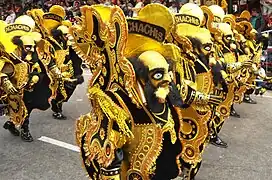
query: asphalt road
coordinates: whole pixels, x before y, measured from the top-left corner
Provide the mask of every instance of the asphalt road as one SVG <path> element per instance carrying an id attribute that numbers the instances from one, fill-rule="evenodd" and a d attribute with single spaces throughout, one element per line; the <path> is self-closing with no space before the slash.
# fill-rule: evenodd
<path id="1" fill-rule="evenodd" d="M 89 75 L 85 75 L 85 84 L 78 87 L 76 91 L 69 102 L 64 105 L 64 112 L 68 119 L 64 121 L 56 120 L 52 118 L 52 112 L 48 110 L 44 112 L 38 110 L 33 112 L 30 121 L 31 121 L 30 128 L 35 141 L 31 143 L 23 142 L 19 137 L 15 137 L 5 130 L 1 128 L 5 121 L 5 117 L 0 117 L 0 180 L 87 180 L 85 171 L 82 167 L 81 161 L 79 153 L 71 150 L 38 140 L 41 137 L 46 137 L 75 145 L 74 129 L 75 121 L 80 115 L 88 112 L 90 108 L 86 95 L 86 87 Z M 272 180 L 272 93 L 268 92 L 265 97 L 253 97 L 258 101 L 257 105 L 244 104 L 236 105 L 237 111 L 241 114 L 242 118 L 238 119 L 232 118 L 228 119 L 223 128 L 221 136 L 230 146 L 226 149 L 221 149 L 211 145 L 208 146 L 204 154 L 204 158 L 202 166 L 196 180 Z"/>

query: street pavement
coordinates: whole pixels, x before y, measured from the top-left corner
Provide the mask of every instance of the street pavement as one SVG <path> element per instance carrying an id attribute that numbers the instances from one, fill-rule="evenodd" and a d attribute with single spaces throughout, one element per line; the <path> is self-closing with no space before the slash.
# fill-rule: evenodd
<path id="1" fill-rule="evenodd" d="M 1 128 L 7 117 L 0 117 L 0 180 L 86 180 L 88 179 L 82 165 L 79 153 L 59 146 L 38 140 L 40 137 L 47 137 L 67 143 L 75 145 L 75 121 L 80 115 L 88 112 L 90 108 L 86 94 L 86 86 L 88 82 L 89 74 L 85 74 L 85 83 L 77 88 L 70 101 L 64 105 L 64 114 L 69 118 L 66 120 L 57 120 L 53 119 L 51 109 L 44 112 L 36 110 L 31 114 L 30 124 L 31 132 L 35 140 L 31 143 L 21 141 L 20 137 L 14 137 L 7 131 Z M 210 145 L 206 148 L 201 169 L 195 180 L 272 180 L 272 92 L 267 92 L 265 97 L 259 97 L 251 96 L 258 101 L 258 105 L 244 104 L 234 106 L 241 115 L 240 119 L 230 117 L 226 122 L 220 135 L 222 139 L 228 142 L 229 147 L 225 149 L 220 148 Z"/>

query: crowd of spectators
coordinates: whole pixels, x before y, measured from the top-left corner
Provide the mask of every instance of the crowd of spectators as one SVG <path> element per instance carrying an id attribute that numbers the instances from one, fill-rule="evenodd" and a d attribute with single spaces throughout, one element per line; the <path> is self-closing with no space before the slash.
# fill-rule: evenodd
<path id="1" fill-rule="evenodd" d="M 12 0 L 14 1 L 6 0 L 2 0 L 3 4 L 0 4 L 0 20 L 4 20 L 8 23 L 12 23 L 15 19 L 17 17 L 24 14 L 27 10 L 35 8 L 42 8 L 46 13 L 51 6 L 57 4 L 63 6 L 66 11 L 66 18 L 72 22 L 76 21 L 75 20 L 74 16 L 80 16 L 80 6 L 87 5 L 99 4 L 110 5 L 119 5 L 124 12 L 126 16 L 131 17 L 137 16 L 139 10 L 146 5 L 150 3 L 159 3 L 163 4 L 168 7 L 171 12 L 177 13 L 179 8 L 184 4 L 188 2 L 196 2 L 193 0 Z M 259 32 L 270 29 L 272 28 L 272 19 L 271 0 L 262 0 L 260 8 L 254 8 L 251 10 L 252 16 L 251 22 L 255 29 L 257 29 Z"/>
<path id="2" fill-rule="evenodd" d="M 87 5 L 99 4 L 110 5 L 117 5 L 121 7 L 127 17 L 137 16 L 138 11 L 144 6 L 150 3 L 159 3 L 163 4 L 168 7 L 172 12 L 178 12 L 179 6 L 189 1 L 187 0 L 22 0 L 16 3 L 15 1 L 4 0 L 4 3 L 0 4 L 0 20 L 3 20 L 9 23 L 13 22 L 15 18 L 25 13 L 27 10 L 35 8 L 42 8 L 46 13 L 51 6 L 57 4 L 63 6 L 67 14 L 66 18 L 74 22 L 74 17 L 80 15 L 80 6 Z"/>

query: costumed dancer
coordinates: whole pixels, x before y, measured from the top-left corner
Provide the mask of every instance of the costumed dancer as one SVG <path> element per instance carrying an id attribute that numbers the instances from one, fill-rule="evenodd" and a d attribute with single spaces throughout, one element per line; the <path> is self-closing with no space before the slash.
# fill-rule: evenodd
<path id="1" fill-rule="evenodd" d="M 63 103 L 68 101 L 74 92 L 77 86 L 78 85 L 83 83 L 84 82 L 82 66 L 82 60 L 76 53 L 72 48 L 70 42 L 67 38 L 68 38 L 68 27 L 67 27 L 63 25 L 58 27 L 56 31 L 55 30 L 54 38 L 64 39 L 66 41 L 67 45 L 67 49 L 65 50 L 65 44 L 63 50 L 63 51 L 66 51 L 66 55 L 63 60 L 61 56 L 60 60 L 58 55 L 62 50 L 56 50 L 58 67 L 60 68 L 62 74 L 62 78 L 64 82 L 64 85 L 65 93 L 61 93 L 62 89 L 60 87 L 57 92 L 56 98 L 51 101 L 52 106 L 53 116 L 56 119 L 66 119 L 66 116 L 63 115 L 63 108 L 62 110 Z"/>
<path id="2" fill-rule="evenodd" d="M 136 18 L 126 20 L 122 10 L 117 6 L 108 6 L 100 5 L 81 7 L 82 19 L 82 24 L 80 28 L 71 27 L 70 32 L 73 38 L 73 47 L 76 51 L 90 67 L 93 75 L 88 88 L 88 94 L 92 107 L 91 112 L 78 120 L 76 130 L 77 142 L 81 150 L 81 154 L 85 168 L 92 179 L 160 179 L 169 180 L 178 176 L 179 168 L 176 161 L 177 155 L 181 153 L 181 143 L 178 132 L 181 127 L 182 119 L 176 107 L 182 106 L 182 101 L 176 86 L 172 81 L 169 66 L 166 59 L 175 60 L 180 53 L 178 47 L 172 44 L 163 44 L 164 38 L 174 24 L 174 20 L 167 8 L 159 4 L 149 4 L 142 9 Z"/>
<path id="3" fill-rule="evenodd" d="M 48 52 L 47 60 L 50 62 L 46 65 L 40 60 L 41 54 L 45 54 L 46 49 L 41 49 L 38 45 L 41 39 L 41 34 L 32 31 L 35 27 L 35 22 L 31 17 L 24 15 L 17 18 L 13 24 L 5 25 L 1 23 L 1 35 L 4 34 L 1 38 L 1 42 L 4 48 L 2 51 L 4 52 L 1 57 L 1 62 L 4 66 L 1 66 L 1 86 L 7 95 L 5 101 L 8 105 L 8 114 L 11 119 L 4 124 L 4 128 L 10 131 L 13 135 L 17 136 L 21 135 L 22 140 L 30 142 L 34 140 L 29 131 L 29 118 L 33 109 L 45 110 L 50 107 L 49 100 L 52 94 L 51 83 L 52 83 L 49 77 L 49 71 L 55 72 L 55 67 L 53 58 L 50 56 L 50 52 Z M 19 126 L 21 130 L 20 131 L 15 127 Z"/>
<path id="4" fill-rule="evenodd" d="M 29 11 L 27 11 L 27 15 L 31 17 L 35 22 L 35 29 L 32 31 L 39 32 L 42 36 L 42 38 L 37 45 L 37 49 L 39 56 L 40 59 L 46 66 L 50 76 L 49 77 L 51 81 L 50 88 L 51 90 L 52 88 L 52 95 L 50 99 L 50 101 L 55 98 L 59 89 L 61 89 L 61 92 L 65 97 L 66 93 L 63 84 L 62 74 L 59 67 L 57 65 L 56 55 L 54 47 L 50 41 L 49 40 L 49 39 L 53 39 L 50 35 L 48 31 L 45 27 L 43 19 L 45 13 L 44 13 L 42 9 L 33 9 Z M 51 25 L 54 25 L 54 22 L 51 22 Z M 49 70 L 49 64 L 51 68 Z"/>
<path id="5" fill-rule="evenodd" d="M 240 15 L 236 20 L 236 30 L 244 37 L 242 47 L 245 53 L 252 59 L 253 63 L 252 67 L 249 70 L 249 77 L 247 83 L 247 90 L 244 95 L 243 102 L 249 103 L 252 104 L 256 104 L 257 102 L 253 100 L 250 96 L 254 91 L 255 87 L 255 79 L 257 78 L 258 72 L 260 68 L 262 51 L 266 49 L 268 45 L 268 35 L 266 34 L 258 34 L 256 30 L 253 27 L 250 22 L 250 18 L 251 16 L 249 12 L 245 10 Z"/>
<path id="6" fill-rule="evenodd" d="M 223 101 L 217 106 L 213 105 L 212 108 L 213 113 L 209 122 L 209 131 L 210 143 L 216 146 L 226 148 L 228 144 L 222 140 L 219 136 L 219 132 L 220 132 L 222 128 L 226 118 L 228 118 L 230 114 L 231 105 L 233 104 L 235 83 L 233 81 L 230 75 L 226 73 L 226 66 L 220 56 L 220 51 L 217 46 L 216 41 L 222 42 L 222 32 L 215 28 L 213 24 L 216 18 L 207 6 L 200 6 L 204 13 L 204 19 L 202 27 L 210 31 L 210 36 L 212 36 L 213 59 L 209 58 L 211 70 L 213 77 L 214 86 L 213 91 L 214 94 L 223 97 Z"/>
<path id="7" fill-rule="evenodd" d="M 234 36 L 236 47 L 236 51 L 238 62 L 244 63 L 243 62 L 245 61 L 254 59 L 248 48 L 244 35 L 237 31 L 237 27 L 244 26 L 237 23 L 236 22 L 236 17 L 233 15 L 229 14 L 224 16 L 223 22 L 229 24 L 232 30 Z M 248 82 L 252 73 L 252 70 L 253 64 L 252 67 L 244 68 L 240 70 L 239 75 L 239 89 L 236 91 L 234 101 L 236 103 L 241 103 L 244 99 L 244 95 L 245 97 L 249 89 L 254 89 L 254 84 Z M 250 99 L 250 103 L 252 104 L 256 104 L 256 101 Z"/>
<path id="8" fill-rule="evenodd" d="M 249 59 L 244 60 L 243 62 L 239 62 L 239 53 L 237 50 L 236 42 L 235 41 L 233 32 L 229 23 L 223 23 L 223 21 L 225 14 L 224 10 L 219 6 L 213 5 L 209 7 L 214 16 L 214 26 L 218 29 L 217 34 L 215 33 L 213 34 L 215 42 L 217 55 L 219 60 L 221 60 L 222 64 L 225 64 L 225 72 L 227 73 L 226 77 L 229 79 L 230 83 L 236 82 L 236 86 L 234 90 L 235 92 L 233 103 L 236 102 L 241 103 L 243 95 L 246 89 L 245 83 L 244 82 L 246 78 L 241 76 L 242 72 L 247 72 L 247 69 L 251 67 L 253 62 Z M 232 103 L 230 114 L 235 117 L 241 117 L 235 110 Z"/>
<path id="9" fill-rule="evenodd" d="M 72 24 L 70 21 L 64 20 L 66 14 L 64 8 L 58 5 L 53 5 L 49 10 L 49 12 L 43 15 L 43 27 L 47 30 L 48 34 L 46 38 L 53 46 L 55 51 L 56 63 L 62 74 L 62 81 L 59 86 L 56 97 L 51 101 L 53 116 L 56 119 L 66 119 L 66 116 L 63 115 L 62 110 L 63 102 L 67 102 L 72 95 L 76 88 L 78 84 L 83 84 L 84 80 L 82 75 L 83 71 L 81 67 L 82 61 L 71 47 L 71 43 L 68 39 L 68 29 Z"/>
<path id="10" fill-rule="evenodd" d="M 183 179 L 194 179 L 200 167 L 202 160 L 202 154 L 205 148 L 209 133 L 208 123 L 211 117 L 212 113 L 210 105 L 217 105 L 222 101 L 222 97 L 213 95 L 214 80 L 211 69 L 211 66 L 215 65 L 216 61 L 210 61 L 213 50 L 212 45 L 211 36 L 208 30 L 200 27 L 202 20 L 203 22 L 204 14 L 200 7 L 191 3 L 187 3 L 181 7 L 179 14 L 175 14 L 176 25 L 172 32 L 171 36 L 167 38 L 167 41 L 178 45 L 182 50 L 181 54 L 182 58 L 175 63 L 175 72 L 176 77 L 174 78 L 179 89 L 184 102 L 187 106 L 182 108 L 181 111 L 183 118 L 183 127 L 180 133 L 180 137 L 182 140 L 182 153 L 180 157 L 182 169 L 182 175 Z M 218 73 L 214 77 L 218 77 Z"/>

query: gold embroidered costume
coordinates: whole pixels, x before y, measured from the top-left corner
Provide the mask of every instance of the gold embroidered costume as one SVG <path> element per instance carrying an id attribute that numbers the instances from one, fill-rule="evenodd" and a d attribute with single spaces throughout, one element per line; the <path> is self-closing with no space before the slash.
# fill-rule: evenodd
<path id="1" fill-rule="evenodd" d="M 44 38 L 47 43 L 50 43 L 53 48 L 54 52 L 53 53 L 56 66 L 52 72 L 54 76 L 59 78 L 54 78 L 54 87 L 57 91 L 55 96 L 51 102 L 54 119 L 67 119 L 62 113 L 62 106 L 64 102 L 67 102 L 70 97 L 71 97 L 77 86 L 79 84 L 83 83 L 84 80 L 82 75 L 83 71 L 81 67 L 82 61 L 81 59 L 75 52 L 71 47 L 71 43 L 68 39 L 68 29 L 72 24 L 70 21 L 64 20 L 65 14 L 64 8 L 58 5 L 54 5 L 50 8 L 48 13 L 42 13 L 38 16 L 35 12 L 38 10 L 31 10 L 29 13 L 30 15 L 35 16 L 37 20 L 36 23 L 39 23 L 42 28 L 38 28 L 44 32 Z M 42 17 L 38 19 L 37 17 Z"/>
<path id="2" fill-rule="evenodd" d="M 246 10 L 241 13 L 241 15 L 237 18 L 236 19 L 236 28 L 237 32 L 241 34 L 242 38 L 241 44 L 241 48 L 246 55 L 247 57 L 251 59 L 253 63 L 251 67 L 247 69 L 247 78 L 245 82 L 245 86 L 246 91 L 244 97 L 244 102 L 250 103 L 252 104 L 256 104 L 256 102 L 255 101 L 251 99 L 250 94 L 252 94 L 255 88 L 255 80 L 257 77 L 258 72 L 261 62 L 261 56 L 264 46 L 265 42 L 269 39 L 261 34 L 258 34 L 257 32 L 252 26 L 250 22 L 250 13 Z"/>
<path id="3" fill-rule="evenodd" d="M 169 66 L 166 59 L 174 60 L 179 54 L 179 49 L 175 45 L 163 44 L 160 35 L 164 36 L 169 33 L 174 21 L 167 8 L 156 3 L 145 7 L 140 11 L 138 18 L 126 20 L 120 7 L 99 5 L 82 7 L 82 24 L 73 26 L 70 30 L 74 50 L 88 63 L 93 74 L 88 89 L 89 99 L 92 105 L 91 113 L 81 117 L 77 122 L 76 136 L 77 142 L 81 149 L 81 153 L 84 164 L 89 175 L 93 179 L 149 179 L 159 177 L 165 177 L 165 179 L 175 178 L 179 173 L 179 167 L 176 161 L 176 157 L 181 151 L 181 144 L 177 138 L 181 123 L 181 119 L 176 108 L 182 101 L 171 78 L 169 72 Z"/>
<path id="4" fill-rule="evenodd" d="M 226 118 L 229 117 L 231 106 L 233 102 L 234 96 L 234 92 L 235 84 L 229 73 L 228 75 L 224 66 L 224 60 L 222 56 L 221 47 L 218 45 L 223 43 L 222 37 L 223 33 L 212 24 L 216 21 L 221 21 L 225 12 L 220 8 L 216 19 L 209 7 L 203 6 L 200 8 L 203 10 L 205 18 L 204 23 L 202 26 L 210 31 L 213 39 L 214 55 L 214 62 L 212 67 L 214 76 L 217 80 L 215 88 L 213 90 L 214 94 L 221 96 L 223 96 L 223 101 L 217 106 L 212 106 L 213 112 L 209 126 L 210 136 L 211 138 L 209 142 L 219 147 L 227 147 L 227 144 L 219 139 L 218 135 L 223 125 Z"/>
<path id="5" fill-rule="evenodd" d="M 182 6 L 179 13 L 175 15 L 176 25 L 172 32 L 171 36 L 167 38 L 167 40 L 179 46 L 183 51 L 181 54 L 182 58 L 175 64 L 176 76 L 176 82 L 184 101 L 189 107 L 181 109 L 181 111 L 183 118 L 183 127 L 180 133 L 180 136 L 182 140 L 182 153 L 180 157 L 182 159 L 183 173 L 183 179 L 192 179 L 196 174 L 200 166 L 202 159 L 202 155 L 209 132 L 208 125 L 212 112 L 211 111 L 210 104 L 218 105 L 221 101 L 221 97 L 213 95 L 214 84 L 213 77 L 209 63 L 209 59 L 212 51 L 212 45 L 211 36 L 208 30 L 200 27 L 204 17 L 202 10 L 195 4 L 188 3 Z"/>
<path id="6" fill-rule="evenodd" d="M 82 61 L 80 57 L 76 54 L 72 48 L 67 36 L 68 32 L 68 28 L 72 25 L 71 22 L 64 20 L 65 14 L 64 8 L 58 5 L 54 5 L 50 8 L 48 13 L 44 13 L 41 9 L 35 9 L 28 12 L 29 15 L 35 19 L 36 23 L 36 31 L 42 32 L 44 44 L 48 45 L 52 51 L 51 54 L 53 57 L 55 65 L 53 69 L 49 70 L 52 76 L 53 83 L 51 87 L 55 91 L 54 97 L 51 102 L 52 106 L 53 116 L 56 119 L 67 119 L 62 113 L 62 106 L 63 102 L 67 102 L 75 90 L 77 85 L 82 83 L 84 80 L 82 74 L 83 72 L 81 68 Z"/>
<path id="7" fill-rule="evenodd" d="M 1 35 L 4 34 L 0 41 L 2 45 L 1 62 L 2 66 L 1 71 L 3 89 L 6 93 L 6 97 L 5 101 L 9 104 L 9 113 L 10 121 L 8 121 L 4 124 L 4 128 L 9 130 L 14 135 L 19 137 L 19 133 L 24 141 L 34 141 L 29 131 L 29 117 L 32 110 L 36 108 L 41 110 L 45 110 L 50 107 L 48 101 L 52 94 L 52 91 L 48 88 L 51 81 L 48 76 L 47 67 L 49 67 L 39 59 L 37 43 L 41 41 L 41 35 L 38 33 L 33 31 L 35 27 L 35 22 L 31 17 L 24 15 L 17 18 L 13 24 L 6 25 L 1 22 Z M 21 134 L 14 126 L 16 125 L 20 126 Z"/>
<path id="8" fill-rule="evenodd" d="M 241 102 L 243 95 L 245 91 L 245 84 L 241 81 L 245 81 L 247 73 L 247 68 L 252 65 L 252 60 L 245 58 L 243 58 L 243 62 L 239 62 L 238 59 L 240 57 L 240 53 L 238 52 L 235 37 L 240 36 L 237 32 L 232 30 L 235 26 L 234 16 L 230 15 L 225 16 L 224 12 L 222 8 L 216 5 L 209 6 L 209 9 L 216 18 L 215 18 L 213 23 L 215 28 L 211 32 L 214 38 L 216 50 L 216 52 L 218 59 L 224 67 L 224 76 L 227 83 L 228 81 L 228 87 L 229 91 L 226 99 L 228 102 L 224 101 L 229 105 L 227 106 L 231 105 L 230 114 L 227 108 L 227 112 L 224 118 L 228 117 L 229 114 L 236 117 L 241 117 L 234 109 L 233 104 L 235 102 Z M 221 109 L 225 112 L 225 108 Z M 233 102 L 231 102 L 232 97 L 233 98 Z M 232 94 L 234 91 L 234 97 Z M 225 17 L 225 22 L 224 20 Z"/>

